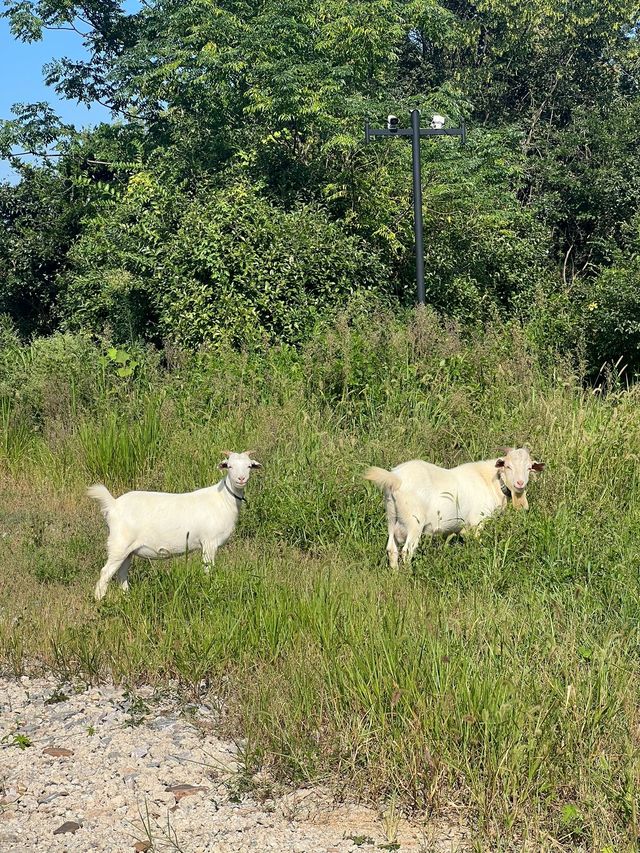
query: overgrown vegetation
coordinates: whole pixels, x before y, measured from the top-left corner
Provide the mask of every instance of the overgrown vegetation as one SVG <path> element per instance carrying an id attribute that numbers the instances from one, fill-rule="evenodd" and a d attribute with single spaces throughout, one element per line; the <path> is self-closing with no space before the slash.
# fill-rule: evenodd
<path id="1" fill-rule="evenodd" d="M 109 676 L 130 683 L 176 678 L 195 691 L 206 681 L 229 703 L 228 727 L 247 737 L 247 754 L 284 780 L 335 778 L 357 794 L 401 802 L 405 808 L 438 811 L 456 804 L 467 809 L 480 847 L 493 850 L 527 841 L 535 848 L 634 850 L 638 842 L 640 586 L 637 565 L 639 518 L 637 393 L 617 390 L 614 376 L 601 390 L 585 390 L 574 370 L 540 361 L 527 330 L 517 325 L 471 333 L 441 323 L 427 310 L 396 319 L 380 310 L 377 319 L 357 309 L 315 334 L 301 349 L 275 345 L 262 354 L 214 349 L 193 353 L 136 351 L 133 373 L 118 376 L 118 362 L 82 338 L 57 336 L 25 346 L 5 335 L 0 357 L 5 419 L 0 518 L 0 647 L 4 668 L 17 673 L 43 665 L 64 676 L 96 680 Z M 215 572 L 205 576 L 198 558 L 135 566 L 128 596 L 114 587 L 98 609 L 90 596 L 104 556 L 104 525 L 83 490 L 100 473 L 115 492 L 135 486 L 181 490 L 215 481 L 221 449 L 253 447 L 266 468 L 252 483 L 236 539 L 221 551 Z M 363 467 L 420 456 L 448 464 L 493 455 L 500 445 L 527 441 L 548 467 L 531 488 L 529 514 L 508 513 L 491 523 L 477 542 L 423 545 L 410 574 L 386 568 L 384 515 L 381 498 L 360 479 Z"/>

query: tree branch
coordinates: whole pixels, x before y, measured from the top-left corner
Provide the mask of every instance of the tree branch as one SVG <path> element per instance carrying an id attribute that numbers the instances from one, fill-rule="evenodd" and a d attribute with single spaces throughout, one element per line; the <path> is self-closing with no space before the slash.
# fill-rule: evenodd
<path id="1" fill-rule="evenodd" d="M 43 25 L 43 29 L 49 31 L 70 31 L 75 32 L 84 38 L 88 37 L 90 33 L 84 33 L 72 24 L 69 26 L 61 26 Z"/>
<path id="2" fill-rule="evenodd" d="M 47 152 L 45 153 L 34 151 L 28 151 L 15 152 L 11 152 L 6 159 L 10 159 L 14 157 L 32 156 L 44 158 L 48 158 L 61 157 L 65 156 L 64 153 L 51 153 Z"/>
<path id="3" fill-rule="evenodd" d="M 92 99 L 97 103 L 106 108 L 119 113 L 133 120 L 140 121 L 140 116 L 129 112 L 126 110 L 108 103 L 106 103 L 96 97 Z"/>

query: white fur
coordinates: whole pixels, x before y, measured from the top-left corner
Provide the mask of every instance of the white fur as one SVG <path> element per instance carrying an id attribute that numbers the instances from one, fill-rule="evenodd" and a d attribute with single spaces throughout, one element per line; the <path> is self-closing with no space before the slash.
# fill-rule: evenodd
<path id="1" fill-rule="evenodd" d="M 108 558 L 95 589 L 95 597 L 98 601 L 105 595 L 109 580 L 116 574 L 123 590 L 128 590 L 128 571 L 134 555 L 152 559 L 161 559 L 201 548 L 205 564 L 212 565 L 218 548 L 226 543 L 234 531 L 239 513 L 239 505 L 252 468 L 259 468 L 261 464 L 250 458 L 250 452 L 240 454 L 227 452 L 228 458 L 219 465 L 226 471 L 226 476 L 215 485 L 188 493 L 167 493 L 143 491 L 128 492 L 115 499 L 104 485 L 93 485 L 86 491 L 89 496 L 98 501 L 109 528 L 107 546 Z"/>
<path id="2" fill-rule="evenodd" d="M 398 547 L 402 545 L 402 558 L 409 563 L 423 533 L 430 536 L 455 534 L 478 527 L 489 517 L 506 506 L 508 500 L 501 487 L 502 482 L 511 492 L 513 506 L 527 509 L 526 489 L 530 470 L 542 470 L 543 464 L 532 460 L 526 448 L 510 449 L 501 458 L 467 463 L 451 469 L 445 469 L 421 460 L 414 460 L 401 464 L 390 471 L 374 467 L 368 469 L 364 476 L 383 491 L 388 525 L 387 551 L 390 565 L 395 568 L 398 564 Z"/>

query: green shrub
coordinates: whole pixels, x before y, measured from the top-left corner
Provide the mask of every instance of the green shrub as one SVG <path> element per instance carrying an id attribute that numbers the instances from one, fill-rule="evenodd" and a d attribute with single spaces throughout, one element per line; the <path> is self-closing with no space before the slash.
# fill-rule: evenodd
<path id="1" fill-rule="evenodd" d="M 245 186 L 240 185 L 197 200 L 185 215 L 170 253 L 171 273 L 161 298 L 161 324 L 167 337 L 187 346 L 218 339 L 251 345 L 264 340 L 297 343 L 307 339 L 315 323 L 340 306 L 354 293 L 377 292 L 385 278 L 383 268 L 374 250 L 346 232 L 341 224 L 330 222 L 323 212 L 309 207 L 299 207 L 287 212 L 267 202 Z"/>
<path id="2" fill-rule="evenodd" d="M 157 339 L 156 318 L 153 306 L 149 281 L 122 268 L 106 267 L 79 272 L 68 276 L 63 300 L 64 312 L 69 318 L 68 325 L 74 328 L 91 331 L 99 335 L 105 333 L 119 342 L 129 342 L 141 338 Z"/>
<path id="3" fill-rule="evenodd" d="M 87 335 L 58 334 L 45 338 L 35 338 L 31 343 L 24 345 L 6 330 L 0 338 L 0 396 L 9 401 L 14 418 L 24 417 L 34 428 L 57 419 L 69 420 L 76 407 L 94 401 L 96 394 L 96 381 L 100 377 L 99 352 Z"/>
<path id="4" fill-rule="evenodd" d="M 73 249 L 74 269 L 67 277 L 61 308 L 69 327 L 110 334 L 116 342 L 163 339 L 191 349 L 212 341 L 261 346 L 266 342 L 299 343 L 308 337 L 316 322 L 330 315 L 354 293 L 381 291 L 387 276 L 376 250 L 329 218 L 323 209 L 299 205 L 288 211 L 272 203 L 244 183 L 225 188 L 203 188 L 194 198 L 184 195 L 168 200 L 153 178 L 140 174 L 131 179 L 129 190 L 121 202 L 109 208 Z"/>
<path id="5" fill-rule="evenodd" d="M 603 270 L 595 280 L 583 283 L 582 306 L 582 315 L 587 342 L 589 362 L 594 373 L 598 372 L 605 362 L 618 373 L 626 367 L 626 376 L 630 378 L 640 370 L 640 259 L 636 258 L 625 263 Z"/>

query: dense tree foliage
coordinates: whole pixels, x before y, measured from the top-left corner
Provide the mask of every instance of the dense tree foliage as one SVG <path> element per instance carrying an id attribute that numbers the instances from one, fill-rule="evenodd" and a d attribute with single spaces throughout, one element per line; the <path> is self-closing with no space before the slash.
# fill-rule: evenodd
<path id="1" fill-rule="evenodd" d="M 363 118 L 380 122 L 389 111 L 404 117 L 412 107 L 444 113 L 452 123 L 466 118 L 472 131 L 466 148 L 447 138 L 423 144 L 428 299 L 439 310 L 474 322 L 512 313 L 547 329 L 558 345 L 573 346 L 584 336 L 593 366 L 621 355 L 640 368 L 636 329 L 640 324 L 636 286 L 637 210 L 640 199 L 637 9 L 625 0 L 511 3 L 504 0 L 349 0 L 262 0 L 145 0 L 138 7 L 115 0 L 8 0 L 6 12 L 16 38 L 34 41 L 48 28 L 74 28 L 90 53 L 86 63 L 61 58 L 46 68 L 46 79 L 65 97 L 109 105 L 116 123 L 81 134 L 61 124 L 45 105 L 20 106 L 0 127 L 0 149 L 22 171 L 19 185 L 1 187 L 0 306 L 24 332 L 46 331 L 57 325 L 110 333 L 117 339 L 173 340 L 191 346 L 216 339 L 301 341 L 318 318 L 361 289 L 408 301 L 413 298 L 410 146 L 400 139 L 363 147 Z M 24 165 L 23 152 L 43 155 L 42 166 Z"/>

